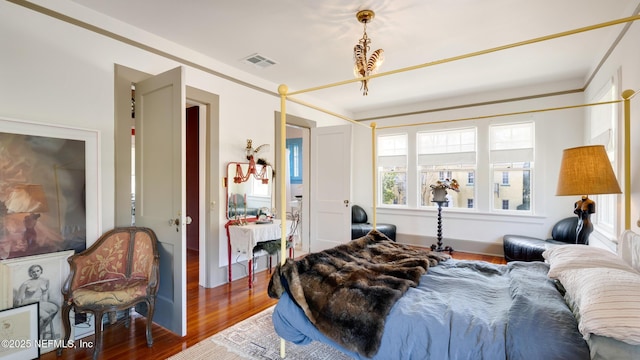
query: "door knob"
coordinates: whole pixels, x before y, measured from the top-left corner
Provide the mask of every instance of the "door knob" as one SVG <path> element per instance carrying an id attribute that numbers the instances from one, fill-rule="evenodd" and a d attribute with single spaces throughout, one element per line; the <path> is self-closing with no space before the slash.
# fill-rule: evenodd
<path id="1" fill-rule="evenodd" d="M 175 226 L 176 228 L 176 232 L 179 232 L 180 219 L 178 218 L 174 219 L 170 219 L 168 222 L 170 227 L 171 226 Z"/>
<path id="2" fill-rule="evenodd" d="M 170 227 L 171 226 L 176 226 L 176 231 L 179 231 L 179 227 L 181 223 L 180 220 L 180 216 L 174 219 L 169 219 L 168 223 Z M 192 219 L 190 216 L 186 216 L 184 220 L 184 224 L 187 225 L 191 224 L 192 223 Z"/>

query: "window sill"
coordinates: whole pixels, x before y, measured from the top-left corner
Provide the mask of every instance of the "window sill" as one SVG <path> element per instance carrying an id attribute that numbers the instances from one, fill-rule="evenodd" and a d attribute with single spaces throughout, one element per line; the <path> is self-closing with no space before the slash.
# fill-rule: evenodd
<path id="1" fill-rule="evenodd" d="M 443 215 L 450 219 L 462 219 L 460 220 L 471 219 L 476 220 L 481 219 L 485 219 L 493 221 L 514 221 L 538 224 L 543 224 L 547 216 L 536 215 L 529 213 L 517 213 L 514 211 L 496 212 L 480 211 L 476 209 L 454 208 L 450 208 L 442 207 Z M 377 206 L 377 215 L 405 216 L 414 217 L 436 216 L 437 212 L 437 208 L 410 208 L 406 206 L 402 207 Z"/>

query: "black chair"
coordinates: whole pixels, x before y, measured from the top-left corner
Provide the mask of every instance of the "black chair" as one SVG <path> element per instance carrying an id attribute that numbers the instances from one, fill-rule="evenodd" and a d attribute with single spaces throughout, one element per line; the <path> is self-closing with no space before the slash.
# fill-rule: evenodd
<path id="1" fill-rule="evenodd" d="M 576 233 L 578 217 L 570 217 L 559 221 L 554 226 L 551 233 L 552 238 L 546 240 L 527 236 L 509 234 L 503 236 L 504 256 L 507 262 L 514 261 L 544 261 L 542 254 L 545 250 L 553 246 L 571 244 L 577 244 L 577 238 Z"/>
<path id="2" fill-rule="evenodd" d="M 351 235 L 351 239 L 357 239 L 366 235 L 373 229 L 373 224 L 368 223 L 368 219 L 367 214 L 363 208 L 358 205 L 352 205 L 352 214 Z M 396 240 L 396 225 L 390 224 L 386 224 L 376 223 L 376 229 L 385 235 L 390 239 L 394 241 Z"/>

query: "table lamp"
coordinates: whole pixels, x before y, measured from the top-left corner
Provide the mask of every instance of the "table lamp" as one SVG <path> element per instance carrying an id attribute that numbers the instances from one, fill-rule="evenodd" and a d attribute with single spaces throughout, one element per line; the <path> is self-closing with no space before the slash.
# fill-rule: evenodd
<path id="1" fill-rule="evenodd" d="M 576 231 L 576 244 L 588 244 L 588 238 L 593 229 L 593 225 L 590 220 L 590 215 L 595 212 L 595 202 L 589 199 L 588 195 L 605 194 L 619 194 L 621 191 L 605 149 L 603 145 L 592 145 L 565 149 L 563 153 L 557 187 L 556 195 L 560 196 L 573 195 L 582 195 L 581 199 L 575 203 L 574 212 L 578 217 L 578 223 Z"/>

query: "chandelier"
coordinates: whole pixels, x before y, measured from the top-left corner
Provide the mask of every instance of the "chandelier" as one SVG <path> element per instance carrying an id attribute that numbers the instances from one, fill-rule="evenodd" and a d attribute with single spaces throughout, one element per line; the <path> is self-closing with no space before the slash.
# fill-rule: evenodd
<path id="1" fill-rule="evenodd" d="M 258 159 L 257 163 L 262 166 L 259 170 L 253 155 L 256 155 L 261 151 L 265 152 L 269 150 L 269 144 L 264 144 L 254 149 L 252 145 L 252 140 L 248 138 L 246 149 L 245 147 L 246 157 L 249 162 L 248 168 L 246 173 L 244 173 L 241 164 L 236 164 L 236 173 L 234 177 L 234 183 L 238 184 L 249 180 L 252 175 L 256 180 L 260 180 L 264 184 L 268 184 L 269 180 L 267 172 L 267 167 L 268 163 L 263 159 Z"/>
<path id="2" fill-rule="evenodd" d="M 362 38 L 359 41 L 354 47 L 354 73 L 356 77 L 361 77 L 363 78 L 374 74 L 383 61 L 383 54 L 384 50 L 380 49 L 376 50 L 368 57 L 368 53 L 370 50 L 371 39 L 367 36 L 366 29 L 367 24 L 371 22 L 375 16 L 375 13 L 371 10 L 361 10 L 356 14 L 356 18 L 364 25 L 364 30 Z M 368 95 L 368 79 L 363 79 L 361 82 L 361 89 L 363 92 L 363 96 Z"/>

